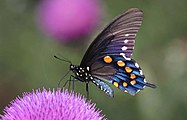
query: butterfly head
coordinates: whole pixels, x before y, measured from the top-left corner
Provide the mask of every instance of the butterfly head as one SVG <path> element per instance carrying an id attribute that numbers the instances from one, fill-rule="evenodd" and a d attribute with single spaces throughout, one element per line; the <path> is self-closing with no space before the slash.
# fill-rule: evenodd
<path id="1" fill-rule="evenodd" d="M 70 64 L 70 70 L 74 73 L 75 73 L 76 76 L 81 76 L 79 75 L 80 69 L 80 67 L 76 65 Z"/>
<path id="2" fill-rule="evenodd" d="M 70 64 L 70 70 L 74 72 L 76 72 L 78 67 L 76 65 Z"/>

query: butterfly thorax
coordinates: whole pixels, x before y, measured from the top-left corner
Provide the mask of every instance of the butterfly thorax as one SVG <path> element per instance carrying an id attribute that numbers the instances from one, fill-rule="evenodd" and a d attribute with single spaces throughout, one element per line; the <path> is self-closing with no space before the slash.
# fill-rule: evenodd
<path id="1" fill-rule="evenodd" d="M 88 82 L 93 80 L 94 79 L 90 73 L 90 71 L 89 67 L 86 67 L 86 68 L 75 65 L 70 64 L 72 65 L 70 65 L 70 70 L 75 74 L 75 78 L 82 82 Z"/>

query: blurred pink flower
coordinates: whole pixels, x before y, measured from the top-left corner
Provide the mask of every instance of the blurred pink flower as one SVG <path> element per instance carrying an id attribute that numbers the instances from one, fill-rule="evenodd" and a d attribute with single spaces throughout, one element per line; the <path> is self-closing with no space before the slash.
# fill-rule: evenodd
<path id="1" fill-rule="evenodd" d="M 44 89 L 41 92 L 38 88 L 35 93 L 34 89 L 33 92 L 29 93 L 25 93 L 23 94 L 23 98 L 19 97 L 12 101 L 10 105 L 6 107 L 4 111 L 4 115 L 0 115 L 2 118 L 2 120 L 105 120 L 107 119 L 103 117 L 105 116 L 100 115 L 100 110 L 96 109 L 95 104 L 91 104 L 90 102 L 86 102 L 85 98 L 79 95 L 75 95 L 72 93 L 68 94 L 67 90 L 63 90 L 59 89 L 56 92 L 53 88 L 53 91 L 52 91 Z"/>
<path id="2" fill-rule="evenodd" d="M 91 31 L 92 32 L 98 23 L 101 16 L 101 5 L 99 0 L 42 0 L 38 8 L 38 21 L 41 28 L 46 34 L 56 39 L 61 41 L 66 42 L 70 40 L 74 40 L 88 35 Z"/>

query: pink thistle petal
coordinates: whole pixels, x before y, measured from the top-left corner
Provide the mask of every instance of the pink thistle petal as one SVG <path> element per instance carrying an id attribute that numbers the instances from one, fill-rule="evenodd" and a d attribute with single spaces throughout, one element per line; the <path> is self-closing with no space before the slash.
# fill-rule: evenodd
<path id="1" fill-rule="evenodd" d="M 8 105 L 4 110 L 4 115 L 0 115 L 2 118 L 2 120 L 106 120 L 106 119 L 102 114 L 101 116 L 101 111 L 99 110 L 95 107 L 96 105 L 86 101 L 85 97 L 84 99 L 80 94 L 74 94 L 73 92 L 69 93 L 68 92 L 67 90 L 63 90 L 59 89 L 56 92 L 53 88 L 52 92 L 51 90 L 46 90 L 44 87 L 42 92 L 40 89 L 38 89 L 29 93 L 23 93 L 23 97 L 19 97 L 19 96 Z"/>

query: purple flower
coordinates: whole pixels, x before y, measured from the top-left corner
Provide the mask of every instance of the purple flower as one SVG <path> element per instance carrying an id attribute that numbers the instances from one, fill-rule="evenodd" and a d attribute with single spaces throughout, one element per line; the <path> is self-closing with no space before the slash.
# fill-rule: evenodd
<path id="1" fill-rule="evenodd" d="M 86 36 L 95 28 L 98 23 L 101 16 L 101 5 L 99 0 L 41 0 L 43 1 L 39 4 L 38 11 L 38 21 L 41 28 L 46 34 L 53 37 L 58 40 L 65 42 L 76 39 Z"/>
<path id="2" fill-rule="evenodd" d="M 68 94 L 67 90 L 63 90 L 59 89 L 56 92 L 53 88 L 53 91 L 49 91 L 44 88 L 42 92 L 38 88 L 35 93 L 34 89 L 33 92 L 29 93 L 24 93 L 22 98 L 18 97 L 10 103 L 10 105 L 6 107 L 4 111 L 4 115 L 1 115 L 2 119 L 3 120 L 105 120 L 107 119 L 103 117 L 105 116 L 100 115 L 101 110 L 100 112 L 97 108 L 96 110 L 95 104 L 91 104 L 90 102 L 86 102 L 85 98 L 84 98 L 78 94 L 74 95 L 73 93 Z"/>

